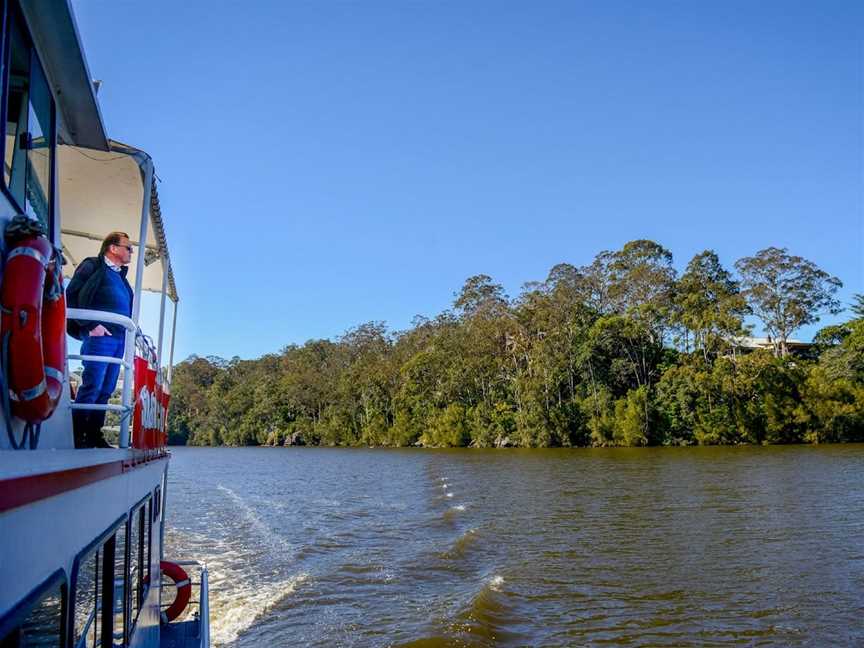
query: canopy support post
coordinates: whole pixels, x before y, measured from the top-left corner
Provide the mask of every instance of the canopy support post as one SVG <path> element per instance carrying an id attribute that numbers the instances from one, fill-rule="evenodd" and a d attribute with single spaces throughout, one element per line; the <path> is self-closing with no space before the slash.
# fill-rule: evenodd
<path id="1" fill-rule="evenodd" d="M 176 333 L 177 314 L 179 303 L 178 301 L 174 301 L 172 330 L 169 356 L 168 371 L 168 382 L 170 386 L 173 379 L 173 362 Z"/>
<path id="2" fill-rule="evenodd" d="M 143 201 L 140 220 L 138 256 L 136 263 L 135 285 L 133 301 L 132 319 L 138 330 L 139 324 L 145 255 L 154 168 L 152 161 L 147 155 L 141 157 L 135 156 L 143 172 Z M 124 370 L 122 396 L 124 405 L 132 405 L 132 392 L 134 380 L 134 371 Z M 137 331 L 126 334 L 124 357 L 128 367 L 134 365 Z M 126 415 L 121 420 L 120 427 L 119 448 L 126 448 L 130 446 L 130 429 L 131 415 Z"/>
<path id="3" fill-rule="evenodd" d="M 168 280 L 168 275 L 163 262 L 163 272 L 160 307 L 159 326 L 157 350 L 157 372 L 161 375 L 162 369 L 163 349 L 164 329 L 164 325 L 166 301 L 166 295 Z"/>

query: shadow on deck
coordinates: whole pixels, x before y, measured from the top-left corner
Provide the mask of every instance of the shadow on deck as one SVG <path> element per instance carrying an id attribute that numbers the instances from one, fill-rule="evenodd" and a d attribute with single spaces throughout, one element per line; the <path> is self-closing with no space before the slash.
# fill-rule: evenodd
<path id="1" fill-rule="evenodd" d="M 202 644 L 201 629 L 201 625 L 199 619 L 195 618 L 190 620 L 170 623 L 162 626 L 161 631 L 160 648 L 200 648 Z"/>

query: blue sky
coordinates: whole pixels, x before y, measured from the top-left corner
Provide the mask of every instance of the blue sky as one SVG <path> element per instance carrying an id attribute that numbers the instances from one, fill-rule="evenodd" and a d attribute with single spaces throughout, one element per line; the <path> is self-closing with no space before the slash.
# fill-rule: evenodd
<path id="1" fill-rule="evenodd" d="M 450 305 L 454 293 L 471 274 L 488 273 L 514 296 L 525 281 L 542 280 L 555 263 L 586 264 L 598 252 L 637 238 L 653 238 L 673 251 L 679 269 L 704 248 L 715 248 L 726 265 L 770 245 L 786 247 L 844 280 L 843 301 L 864 290 L 864 222 L 862 218 L 862 81 L 864 4 L 851 2 L 279 2 L 128 2 L 73 0 L 92 76 L 103 81 L 99 97 L 110 136 L 148 150 L 156 161 L 160 195 L 181 298 L 176 355 L 256 356 L 312 338 L 331 337 L 370 319 L 405 329 L 415 314 L 434 315 Z"/>

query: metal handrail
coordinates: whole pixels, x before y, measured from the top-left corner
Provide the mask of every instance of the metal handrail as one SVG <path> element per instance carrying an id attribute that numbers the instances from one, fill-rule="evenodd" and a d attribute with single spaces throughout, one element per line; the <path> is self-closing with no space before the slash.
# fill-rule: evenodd
<path id="1" fill-rule="evenodd" d="M 135 332 L 140 330 L 131 318 L 126 316 L 106 311 L 87 309 L 69 308 L 67 311 L 67 318 L 77 320 L 105 322 L 122 326 L 129 332 Z"/>
<path id="2" fill-rule="evenodd" d="M 129 406 L 114 404 L 101 404 L 81 403 L 81 404 L 72 402 L 69 407 L 74 410 L 107 411 L 105 412 L 111 411 L 123 413 L 129 412 L 132 408 Z"/>
<path id="3" fill-rule="evenodd" d="M 104 356 L 100 356 L 76 354 L 67 354 L 67 359 L 73 359 L 92 362 L 102 362 L 108 364 L 118 364 L 126 367 L 127 363 L 121 358 L 116 358 Z"/>
<path id="4" fill-rule="evenodd" d="M 209 648 L 210 644 L 209 627 L 209 574 L 206 565 L 203 565 L 201 573 L 201 583 L 199 593 L 199 608 L 201 628 L 201 648 Z"/>
<path id="5" fill-rule="evenodd" d="M 121 401 L 121 405 L 107 404 L 70 403 L 70 409 L 75 410 L 106 411 L 121 412 L 120 429 L 118 447 L 125 448 L 130 446 L 131 436 L 129 431 L 131 414 L 133 410 L 132 399 L 132 380 L 126 379 L 134 370 L 133 363 L 136 347 L 142 348 L 143 356 L 149 361 L 156 356 L 152 343 L 134 321 L 129 317 L 112 312 L 89 309 L 69 308 L 66 315 L 69 319 L 104 322 L 121 326 L 129 333 L 134 334 L 125 336 L 125 346 L 123 358 L 118 358 L 80 354 L 67 354 L 67 364 L 70 359 L 111 364 L 118 364 L 124 368 L 124 376 Z"/>

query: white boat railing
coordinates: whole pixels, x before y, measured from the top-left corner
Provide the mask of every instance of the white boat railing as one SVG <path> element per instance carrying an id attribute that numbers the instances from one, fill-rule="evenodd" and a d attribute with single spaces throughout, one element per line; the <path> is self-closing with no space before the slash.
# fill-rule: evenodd
<path id="1" fill-rule="evenodd" d="M 149 337 L 144 334 L 131 318 L 111 312 L 87 309 L 69 308 L 67 312 L 67 319 L 102 322 L 122 326 L 130 335 L 125 335 L 125 346 L 123 358 L 118 358 L 80 354 L 67 354 L 67 360 L 75 360 L 120 365 L 124 371 L 121 396 L 121 404 L 105 404 L 71 403 L 70 407 L 74 410 L 107 411 L 117 412 L 121 415 L 118 447 L 127 449 L 130 445 L 130 424 L 134 407 L 132 401 L 133 391 L 134 360 L 136 349 L 140 351 L 142 356 L 152 362 L 157 362 L 158 354 Z M 161 381 L 161 367 L 156 367 Z"/>
<path id="2" fill-rule="evenodd" d="M 199 607 L 201 627 L 201 648 L 209 648 L 210 644 L 209 627 L 209 576 L 207 567 L 204 565 L 201 572 L 201 581 L 199 599 Z"/>

